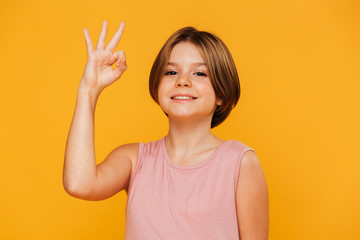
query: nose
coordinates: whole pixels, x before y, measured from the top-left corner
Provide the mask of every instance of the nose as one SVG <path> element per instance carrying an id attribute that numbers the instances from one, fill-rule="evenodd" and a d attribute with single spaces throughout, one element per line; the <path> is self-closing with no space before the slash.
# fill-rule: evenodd
<path id="1" fill-rule="evenodd" d="M 185 76 L 180 76 L 176 82 L 176 87 L 191 87 L 192 85 L 190 80 Z"/>

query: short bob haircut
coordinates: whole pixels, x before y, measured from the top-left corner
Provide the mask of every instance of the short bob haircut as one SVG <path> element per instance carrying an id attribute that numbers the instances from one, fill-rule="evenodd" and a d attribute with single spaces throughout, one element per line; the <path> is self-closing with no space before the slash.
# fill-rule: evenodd
<path id="1" fill-rule="evenodd" d="M 159 104 L 158 99 L 158 89 L 160 81 L 164 73 L 165 67 L 169 59 L 172 50 L 175 45 L 181 42 L 187 41 L 192 43 L 198 47 L 208 69 L 210 81 L 211 81 L 216 97 L 221 98 L 223 103 L 216 108 L 211 121 L 211 128 L 216 127 L 226 119 L 239 100 L 240 94 L 240 86 L 239 79 L 236 67 L 232 57 L 228 49 L 220 38 L 208 32 L 200 31 L 193 27 L 184 27 L 172 34 L 161 49 L 154 62 L 150 73 L 149 82 L 149 90 L 152 98 Z"/>

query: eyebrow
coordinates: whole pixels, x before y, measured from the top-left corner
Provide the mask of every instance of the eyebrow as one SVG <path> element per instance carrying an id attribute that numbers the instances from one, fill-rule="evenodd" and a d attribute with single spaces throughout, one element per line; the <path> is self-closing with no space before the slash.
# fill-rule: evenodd
<path id="1" fill-rule="evenodd" d="M 207 65 L 203 62 L 195 62 L 197 63 L 193 63 L 190 65 L 198 66 L 202 66 L 202 65 L 206 66 Z M 175 66 L 180 65 L 174 62 L 168 62 L 167 66 L 168 65 L 170 65 Z"/>

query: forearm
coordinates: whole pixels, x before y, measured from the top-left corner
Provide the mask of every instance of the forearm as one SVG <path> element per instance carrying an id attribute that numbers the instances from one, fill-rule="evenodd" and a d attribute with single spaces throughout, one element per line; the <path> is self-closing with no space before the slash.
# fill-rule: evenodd
<path id="1" fill-rule="evenodd" d="M 77 101 L 72 121 L 67 140 L 65 154 L 63 174 L 63 179 L 64 189 L 71 194 L 78 194 L 81 192 L 86 192 L 90 190 L 89 188 L 96 177 L 96 164 L 94 140 L 94 117 L 97 100 L 100 94 L 100 92 L 83 87 L 80 85 L 78 89 Z"/>

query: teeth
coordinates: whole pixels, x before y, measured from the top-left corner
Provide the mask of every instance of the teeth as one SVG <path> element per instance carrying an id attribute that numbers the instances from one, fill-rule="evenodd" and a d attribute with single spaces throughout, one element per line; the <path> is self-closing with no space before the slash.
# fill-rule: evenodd
<path id="1" fill-rule="evenodd" d="M 173 99 L 183 100 L 194 99 L 192 97 L 186 96 L 175 96 L 177 97 L 173 97 Z"/>

